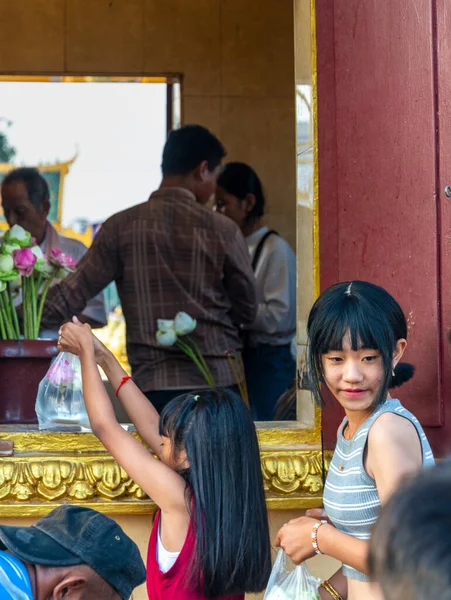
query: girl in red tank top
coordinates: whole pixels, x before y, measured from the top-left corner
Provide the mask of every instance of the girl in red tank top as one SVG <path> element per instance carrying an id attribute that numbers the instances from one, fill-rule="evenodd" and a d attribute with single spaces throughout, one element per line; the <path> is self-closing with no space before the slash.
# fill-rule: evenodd
<path id="1" fill-rule="evenodd" d="M 168 599 L 187 600 L 200 600 L 207 597 L 186 585 L 187 581 L 187 576 L 190 572 L 192 558 L 194 554 L 195 550 L 196 541 L 194 529 L 190 526 L 182 549 L 175 563 L 167 572 L 163 573 L 160 569 L 157 558 L 158 531 L 160 518 L 160 511 L 156 516 L 149 542 L 147 560 L 147 590 L 149 599 L 154 600 L 164 600 Z M 222 600 L 244 600 L 244 593 L 223 597 Z"/>
<path id="2" fill-rule="evenodd" d="M 78 355 L 81 361 L 84 397 L 93 432 L 125 471 L 153 500 L 159 508 L 150 538 L 147 567 L 147 587 L 150 600 L 243 600 L 245 592 L 257 592 L 265 589 L 271 568 L 271 556 L 267 516 L 256 430 L 249 411 L 239 396 L 226 389 L 206 389 L 177 397 L 164 408 L 160 417 L 152 405 L 127 375 L 110 351 L 93 336 L 89 327 L 80 323 L 75 318 L 74 323 L 65 324 L 60 331 L 59 348 Z M 98 370 L 98 364 L 102 367 L 142 439 L 152 449 L 153 454 L 118 423 Z"/>

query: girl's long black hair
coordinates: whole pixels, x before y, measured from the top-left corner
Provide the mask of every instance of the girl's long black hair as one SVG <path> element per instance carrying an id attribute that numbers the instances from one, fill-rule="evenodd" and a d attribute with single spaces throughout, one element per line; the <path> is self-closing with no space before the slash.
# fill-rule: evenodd
<path id="1" fill-rule="evenodd" d="M 382 358 L 384 373 L 381 384 L 375 399 L 375 406 L 385 400 L 389 388 L 400 386 L 412 377 L 414 372 L 413 366 L 405 363 L 397 365 L 394 377 L 392 373 L 393 355 L 398 339 L 407 339 L 407 323 L 401 307 L 395 299 L 383 288 L 371 283 L 357 280 L 357 281 L 339 283 L 330 287 L 317 299 L 310 312 L 307 328 L 309 344 L 308 357 L 309 380 L 313 394 L 317 402 L 321 402 L 322 364 L 322 355 L 332 350 L 342 350 L 342 341 L 346 334 L 350 335 L 351 347 L 355 351 L 361 347 L 379 350 Z"/>
<path id="2" fill-rule="evenodd" d="M 196 548 L 192 562 L 191 576 L 188 581 L 202 591 L 207 598 L 216 599 L 226 596 L 260 591 L 265 588 L 271 571 L 271 554 L 268 523 L 258 442 L 255 427 L 249 411 L 239 396 L 227 389 L 208 389 L 177 397 L 164 408 L 160 420 L 160 434 L 172 440 L 174 455 L 185 449 L 189 468 L 180 473 L 187 482 L 187 506 L 192 518 L 196 539 Z"/>

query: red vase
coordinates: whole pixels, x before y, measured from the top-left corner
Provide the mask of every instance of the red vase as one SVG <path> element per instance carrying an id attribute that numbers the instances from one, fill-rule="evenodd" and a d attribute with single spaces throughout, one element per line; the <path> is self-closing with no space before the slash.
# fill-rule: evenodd
<path id="1" fill-rule="evenodd" d="M 0 340 L 0 424 L 37 423 L 35 408 L 36 397 L 39 384 L 44 377 L 50 366 L 51 360 L 58 354 L 57 345 L 57 340 L 23 340 L 19 341 L 9 340 Z"/>

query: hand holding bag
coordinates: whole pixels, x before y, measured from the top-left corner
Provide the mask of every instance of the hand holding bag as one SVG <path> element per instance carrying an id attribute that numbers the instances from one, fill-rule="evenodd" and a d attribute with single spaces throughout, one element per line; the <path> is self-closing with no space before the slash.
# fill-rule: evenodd
<path id="1" fill-rule="evenodd" d="M 72 429 L 76 426 L 89 429 L 90 425 L 84 401 L 82 389 L 81 364 L 78 357 L 68 352 L 61 352 L 50 367 L 46 375 L 39 385 L 36 403 L 36 411 L 40 429 L 50 429 L 57 430 Z"/>
<path id="2" fill-rule="evenodd" d="M 314 577 L 309 571 L 305 563 L 295 566 L 282 549 L 278 553 L 275 561 L 264 597 L 264 600 L 320 600 L 319 589 L 320 580 Z"/>

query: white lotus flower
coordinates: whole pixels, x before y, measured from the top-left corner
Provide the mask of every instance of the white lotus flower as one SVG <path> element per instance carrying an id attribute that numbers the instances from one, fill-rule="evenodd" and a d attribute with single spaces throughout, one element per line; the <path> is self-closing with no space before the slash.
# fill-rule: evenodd
<path id="1" fill-rule="evenodd" d="M 182 336 L 190 334 L 195 329 L 197 325 L 197 321 L 185 312 L 178 312 L 174 320 L 174 325 L 175 331 L 178 336 Z"/>
<path id="2" fill-rule="evenodd" d="M 20 249 L 20 246 L 16 244 L 10 244 L 4 243 L 1 249 L 2 254 L 5 254 L 12 255 L 13 252 Z"/>
<path id="3" fill-rule="evenodd" d="M 165 331 L 159 329 L 156 334 L 157 341 L 160 346 L 167 347 L 173 346 L 177 340 L 177 336 L 174 329 L 172 328 Z"/>
<path id="4" fill-rule="evenodd" d="M 160 331 L 165 332 L 170 330 L 174 330 L 174 320 L 157 319 L 157 329 Z"/>
<path id="5" fill-rule="evenodd" d="M 8 274 L 14 269 L 14 261 L 12 256 L 10 255 L 1 255 L 0 258 L 0 272 L 2 272 Z"/>
<path id="6" fill-rule="evenodd" d="M 36 245 L 31 248 L 32 253 L 36 256 L 37 260 L 41 260 L 45 259 L 44 255 L 40 247 Z"/>
<path id="7" fill-rule="evenodd" d="M 6 243 L 11 244 L 17 244 L 22 248 L 30 245 L 31 241 L 31 234 L 22 227 L 16 224 L 7 231 L 4 238 Z"/>

